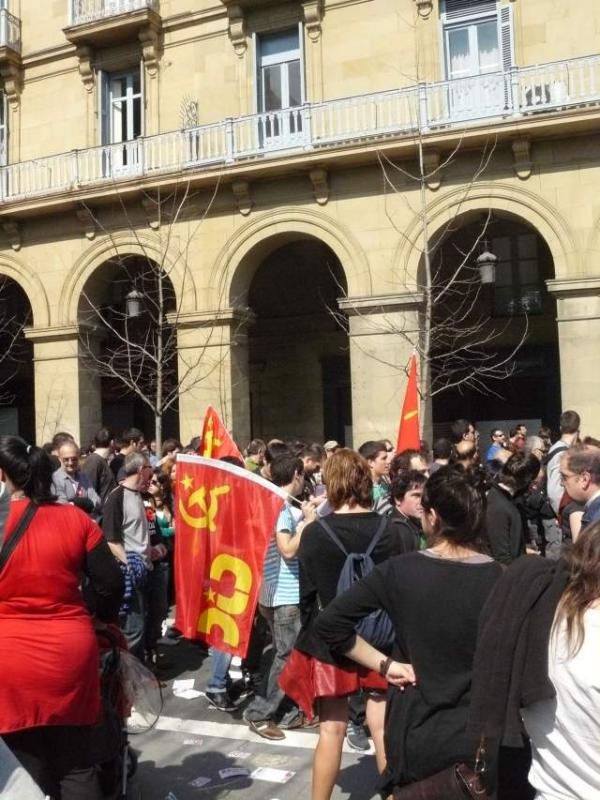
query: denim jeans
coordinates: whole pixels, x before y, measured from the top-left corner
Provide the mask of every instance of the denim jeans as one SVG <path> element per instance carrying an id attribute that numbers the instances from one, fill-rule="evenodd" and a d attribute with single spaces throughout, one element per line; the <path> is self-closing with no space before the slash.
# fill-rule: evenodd
<path id="1" fill-rule="evenodd" d="M 278 680 L 287 659 L 293 648 L 301 626 L 299 606 L 293 605 L 280 606 L 273 608 L 260 605 L 258 610 L 266 620 L 271 632 L 274 650 L 274 657 L 269 673 L 264 696 L 257 695 L 244 714 L 244 718 L 249 721 L 256 721 L 270 719 L 279 719 L 284 716 L 287 723 L 300 712 L 279 686 Z"/>
<path id="2" fill-rule="evenodd" d="M 144 664 L 145 660 L 145 587 L 138 587 L 133 589 L 134 593 L 129 604 L 129 611 L 124 615 L 119 615 L 119 622 L 127 640 L 130 652 Z"/>
<path id="3" fill-rule="evenodd" d="M 210 652 L 211 656 L 212 666 L 211 674 L 207 684 L 207 691 L 216 692 L 222 692 L 226 690 L 227 686 L 228 673 L 232 658 L 231 654 L 224 652 L 212 647 Z"/>

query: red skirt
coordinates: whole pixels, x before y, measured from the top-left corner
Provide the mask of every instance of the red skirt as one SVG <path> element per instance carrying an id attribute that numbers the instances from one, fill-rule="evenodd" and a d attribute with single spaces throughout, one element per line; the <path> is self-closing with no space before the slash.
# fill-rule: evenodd
<path id="1" fill-rule="evenodd" d="M 386 691 L 388 687 L 387 680 L 377 673 L 357 664 L 347 668 L 327 664 L 298 650 L 293 650 L 279 678 L 279 685 L 283 690 L 302 710 L 309 720 L 314 716 L 313 702 L 322 697 L 341 697 L 354 694 L 361 689 Z"/>

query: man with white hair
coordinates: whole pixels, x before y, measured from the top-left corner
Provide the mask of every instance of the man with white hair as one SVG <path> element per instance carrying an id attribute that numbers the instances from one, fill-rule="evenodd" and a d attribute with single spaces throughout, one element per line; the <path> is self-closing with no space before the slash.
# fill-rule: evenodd
<path id="1" fill-rule="evenodd" d="M 58 448 L 57 455 L 61 465 L 53 474 L 53 484 L 54 490 L 60 502 L 74 504 L 97 520 L 101 517 L 101 499 L 95 490 L 90 484 L 88 477 L 80 470 L 80 450 L 74 440 L 66 441 Z"/>

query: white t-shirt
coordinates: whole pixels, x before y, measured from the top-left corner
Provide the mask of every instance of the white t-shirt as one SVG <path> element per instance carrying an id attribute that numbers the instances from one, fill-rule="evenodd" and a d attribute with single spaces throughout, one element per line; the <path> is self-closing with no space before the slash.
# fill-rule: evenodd
<path id="1" fill-rule="evenodd" d="M 531 738 L 533 755 L 529 781 L 537 791 L 536 800 L 600 800 L 600 606 L 586 610 L 584 616 L 585 640 L 579 652 L 571 659 L 568 655 L 566 627 L 563 623 L 549 642 L 549 676 L 556 690 L 556 698 L 540 702 L 522 710 L 525 726 Z"/>

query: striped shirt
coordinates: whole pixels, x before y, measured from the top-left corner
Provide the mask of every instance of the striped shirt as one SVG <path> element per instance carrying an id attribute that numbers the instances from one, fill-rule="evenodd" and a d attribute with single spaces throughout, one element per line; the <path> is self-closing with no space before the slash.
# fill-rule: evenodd
<path id="1" fill-rule="evenodd" d="M 297 558 L 284 559 L 278 549 L 276 539 L 276 532 L 282 532 L 291 536 L 295 535 L 296 523 L 290 504 L 286 502 L 278 517 L 277 523 L 266 553 L 263 570 L 263 581 L 259 601 L 262 606 L 273 607 L 299 604 L 299 564 Z"/>

